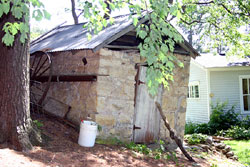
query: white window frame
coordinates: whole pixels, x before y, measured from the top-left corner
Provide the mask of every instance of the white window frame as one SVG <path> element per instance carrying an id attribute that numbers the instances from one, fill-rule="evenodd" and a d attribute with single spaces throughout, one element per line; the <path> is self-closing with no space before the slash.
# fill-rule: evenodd
<path id="1" fill-rule="evenodd" d="M 189 82 L 188 87 L 188 92 L 189 90 L 188 94 L 189 92 L 189 97 L 186 98 L 191 99 L 200 99 L 200 84 L 199 81 L 191 81 L 193 82 Z M 191 93 L 191 87 L 193 86 L 198 86 L 198 95 L 199 97 L 196 97 L 194 94 L 194 97 L 190 97 Z"/>
<path id="2" fill-rule="evenodd" d="M 247 85 L 248 89 L 248 94 L 246 95 L 250 95 L 249 84 L 250 86 L 249 78 L 250 80 L 250 75 L 240 75 L 239 77 L 239 81 L 240 95 L 240 105 L 241 113 L 244 114 L 248 114 L 250 113 L 250 109 L 247 111 L 244 110 L 244 106 L 243 93 L 242 81 L 243 79 L 247 79 L 248 83 L 248 87 Z"/>

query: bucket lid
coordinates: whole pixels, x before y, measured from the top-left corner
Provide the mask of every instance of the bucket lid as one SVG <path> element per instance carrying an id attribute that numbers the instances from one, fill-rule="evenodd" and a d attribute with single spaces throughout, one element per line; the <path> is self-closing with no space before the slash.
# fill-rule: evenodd
<path id="1" fill-rule="evenodd" d="M 92 125 L 96 126 L 98 124 L 96 122 L 84 120 L 81 120 L 81 123 L 84 124 Z"/>

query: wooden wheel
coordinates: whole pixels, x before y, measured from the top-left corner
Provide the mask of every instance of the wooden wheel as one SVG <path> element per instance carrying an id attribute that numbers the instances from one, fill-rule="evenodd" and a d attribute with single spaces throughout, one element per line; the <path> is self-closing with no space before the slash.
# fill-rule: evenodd
<path id="1" fill-rule="evenodd" d="M 50 55 L 46 52 L 39 51 L 34 54 L 30 56 L 30 95 L 31 103 L 34 105 L 42 106 L 43 102 L 45 99 L 49 89 L 51 81 L 52 75 L 52 63 Z M 43 77 L 47 78 L 46 79 L 45 83 L 44 80 L 42 83 L 39 79 L 42 77 Z"/>

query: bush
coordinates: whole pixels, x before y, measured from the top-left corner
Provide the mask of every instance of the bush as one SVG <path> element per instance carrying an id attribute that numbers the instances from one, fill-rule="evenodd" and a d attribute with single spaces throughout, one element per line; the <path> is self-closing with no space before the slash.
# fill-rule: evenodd
<path id="1" fill-rule="evenodd" d="M 185 130 L 185 134 L 192 134 L 197 133 L 213 135 L 215 134 L 224 136 L 226 135 L 233 138 L 238 139 L 247 139 L 248 135 L 244 136 L 243 132 L 249 131 L 250 127 L 250 117 L 248 116 L 242 119 L 240 118 L 238 113 L 235 112 L 235 107 L 234 105 L 229 108 L 227 105 L 227 102 L 222 103 L 218 102 L 217 101 L 216 105 L 211 105 L 211 108 L 212 112 L 210 116 L 210 120 L 208 123 L 204 123 L 200 124 L 190 122 L 186 123 Z"/>
<path id="2" fill-rule="evenodd" d="M 187 122 L 185 126 L 185 134 L 191 134 L 195 133 L 195 129 L 196 129 L 198 124 L 190 122 Z"/>
<path id="3" fill-rule="evenodd" d="M 241 121 L 239 117 L 239 114 L 235 112 L 235 107 L 234 105 L 229 108 L 227 106 L 227 102 L 221 103 L 217 102 L 215 106 L 213 105 L 211 105 L 212 112 L 210 118 L 210 122 L 209 120 L 208 125 L 210 128 L 210 134 L 214 134 L 219 130 L 226 130 L 230 128 L 231 126 L 240 125 Z"/>
<path id="4" fill-rule="evenodd" d="M 247 116 L 243 118 L 241 122 L 240 126 L 246 128 L 246 129 L 250 129 L 250 117 L 248 116 Z"/>
<path id="5" fill-rule="evenodd" d="M 187 135 L 185 136 L 185 140 L 187 140 L 187 143 L 191 145 L 205 143 L 206 139 L 207 139 L 207 135 L 199 134 L 193 133 L 195 134 Z"/>
<path id="6" fill-rule="evenodd" d="M 210 134 L 210 130 L 211 132 L 209 125 L 206 123 L 201 123 L 201 124 L 189 122 L 187 124 L 186 122 L 185 129 L 185 134 L 192 134 L 197 133 L 206 134 Z"/>
<path id="7" fill-rule="evenodd" d="M 218 132 L 217 131 L 217 135 L 228 137 L 238 140 L 246 140 L 250 139 L 250 129 L 247 129 L 243 127 L 235 126 L 231 126 L 231 128 L 227 130 L 222 130 Z"/>
<path id="8" fill-rule="evenodd" d="M 206 134 L 210 134 L 211 133 L 211 129 L 209 125 L 210 124 L 204 123 L 200 124 L 197 124 L 197 126 L 195 130 L 193 131 L 196 133 Z"/>

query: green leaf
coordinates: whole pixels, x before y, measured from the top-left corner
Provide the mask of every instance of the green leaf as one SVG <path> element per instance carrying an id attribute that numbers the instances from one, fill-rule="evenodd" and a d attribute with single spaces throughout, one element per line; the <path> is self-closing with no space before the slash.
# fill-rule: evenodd
<path id="1" fill-rule="evenodd" d="M 13 6 L 12 7 L 12 13 L 15 18 L 20 19 L 21 19 L 23 15 L 21 7 Z"/>
<path id="2" fill-rule="evenodd" d="M 27 38 L 27 34 L 25 33 L 21 33 L 21 35 L 20 39 L 21 43 L 25 43 L 25 41 Z"/>
<path id="3" fill-rule="evenodd" d="M 108 27 L 107 26 L 108 23 L 106 19 L 103 19 L 102 23 L 104 27 Z"/>
<path id="4" fill-rule="evenodd" d="M 0 19 L 2 17 L 3 13 L 2 4 L 0 4 Z"/>
<path id="5" fill-rule="evenodd" d="M 18 32 L 19 28 L 19 24 L 17 23 L 15 23 L 10 26 L 10 30 L 11 34 L 15 36 Z"/>
<path id="6" fill-rule="evenodd" d="M 147 32 L 143 30 L 140 30 L 138 35 L 139 35 L 140 38 L 143 39 L 147 36 Z"/>
<path id="7" fill-rule="evenodd" d="M 8 13 L 10 10 L 10 2 L 7 2 L 2 4 L 2 9 L 5 14 L 9 14 Z"/>
<path id="8" fill-rule="evenodd" d="M 49 20 L 50 20 L 51 16 L 52 15 L 45 10 L 43 10 L 44 17 Z"/>
<path id="9" fill-rule="evenodd" d="M 111 10 L 115 10 L 116 7 L 115 7 L 114 3 L 110 3 L 109 5 L 110 5 Z"/>
<path id="10" fill-rule="evenodd" d="M 138 23 L 138 19 L 139 18 L 135 17 L 133 19 L 133 25 L 136 27 Z"/>
<path id="11" fill-rule="evenodd" d="M 184 64 L 182 62 L 178 62 L 178 66 L 182 68 L 184 68 Z"/>
<path id="12" fill-rule="evenodd" d="M 2 39 L 2 42 L 7 46 L 12 46 L 14 41 L 14 36 L 12 35 L 8 32 L 7 34 L 6 32 Z"/>
<path id="13" fill-rule="evenodd" d="M 89 41 L 90 40 L 92 39 L 92 35 L 89 33 L 87 33 L 87 37 Z"/>
<path id="14" fill-rule="evenodd" d="M 22 23 L 20 23 L 20 29 L 21 33 L 28 33 L 29 31 L 29 25 Z"/>
<path id="15" fill-rule="evenodd" d="M 168 61 L 166 64 L 166 66 L 170 68 L 171 69 L 172 69 L 176 66 L 172 63 L 174 62 Z"/>
<path id="16" fill-rule="evenodd" d="M 168 53 L 169 50 L 167 45 L 163 43 L 161 46 L 161 49 L 165 54 Z"/>
<path id="17" fill-rule="evenodd" d="M 168 36 L 170 32 L 168 28 L 162 28 L 162 33 L 163 31 L 164 35 Z"/>
<path id="18" fill-rule="evenodd" d="M 38 10 L 34 10 L 32 16 L 34 18 L 38 21 L 41 21 L 43 17 L 43 15 L 41 11 L 42 10 L 36 9 Z"/>

